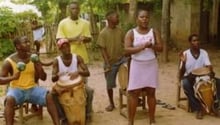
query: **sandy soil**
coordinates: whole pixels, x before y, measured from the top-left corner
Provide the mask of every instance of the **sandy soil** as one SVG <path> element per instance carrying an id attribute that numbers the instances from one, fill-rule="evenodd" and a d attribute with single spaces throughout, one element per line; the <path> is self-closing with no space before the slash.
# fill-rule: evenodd
<path id="1" fill-rule="evenodd" d="M 195 114 L 187 112 L 184 110 L 176 107 L 176 104 L 177 80 L 176 78 L 177 74 L 177 52 L 170 52 L 169 57 L 171 62 L 166 63 L 162 63 L 159 56 L 160 70 L 160 86 L 157 91 L 157 98 L 168 104 L 174 106 L 177 108 L 175 110 L 171 110 L 164 108 L 163 109 L 161 105 L 157 105 L 156 118 L 156 125 L 191 125 L 195 124 L 204 125 L 217 125 L 220 123 L 220 119 L 213 116 L 205 115 L 203 120 L 199 120 L 195 119 Z M 127 119 L 121 115 L 120 116 L 119 109 L 119 85 L 114 91 L 114 99 L 117 107 L 114 111 L 110 112 L 106 112 L 104 108 L 108 105 L 108 101 L 105 87 L 105 83 L 102 67 L 102 62 L 94 62 L 89 65 L 89 69 L 92 75 L 89 78 L 89 85 L 95 90 L 94 97 L 93 108 L 94 110 L 92 122 L 87 125 L 127 125 Z M 220 50 L 216 49 L 208 49 L 214 68 L 215 66 L 216 76 L 220 76 L 220 66 L 218 62 L 220 61 Z M 24 123 L 26 125 L 52 125 L 52 122 L 45 108 L 44 107 L 44 112 L 43 121 L 36 118 L 32 118 Z M 135 125 L 148 125 L 148 115 L 147 110 L 143 110 L 138 107 L 135 119 Z M 51 88 L 52 82 L 50 81 L 51 67 L 44 67 L 49 75 L 47 82 L 40 82 L 41 85 L 49 89 Z M 2 96 L 0 101 L 0 107 L 1 113 L 3 110 L 3 100 L 4 96 Z M 1 125 L 4 125 L 4 119 L 0 118 Z M 15 122 L 15 125 L 18 125 L 18 122 Z M 123 112 L 126 112 L 125 108 Z"/>

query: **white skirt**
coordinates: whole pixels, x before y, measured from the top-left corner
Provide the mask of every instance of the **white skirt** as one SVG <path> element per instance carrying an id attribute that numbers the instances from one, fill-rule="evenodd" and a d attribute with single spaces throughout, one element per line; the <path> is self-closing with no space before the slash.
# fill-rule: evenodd
<path id="1" fill-rule="evenodd" d="M 138 61 L 133 59 L 131 60 L 129 76 L 128 91 L 131 90 L 139 89 L 147 87 L 156 88 L 157 88 L 158 84 L 158 63 L 156 58 L 151 60 L 145 61 Z"/>

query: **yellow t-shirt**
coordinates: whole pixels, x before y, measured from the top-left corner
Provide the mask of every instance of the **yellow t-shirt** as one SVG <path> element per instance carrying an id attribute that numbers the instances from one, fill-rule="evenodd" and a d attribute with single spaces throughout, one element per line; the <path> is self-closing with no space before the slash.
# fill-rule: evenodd
<path id="1" fill-rule="evenodd" d="M 24 71 L 21 71 L 21 73 L 19 79 L 11 81 L 10 83 L 10 87 L 14 88 L 27 89 L 31 88 L 35 86 L 36 86 L 35 79 L 34 81 L 35 77 L 35 72 L 34 65 L 30 60 L 26 65 L 26 67 Z M 18 72 L 16 61 L 15 63 L 12 59 L 8 58 L 5 60 L 9 61 L 10 65 L 11 64 L 13 71 L 13 73 Z"/>
<path id="2" fill-rule="evenodd" d="M 57 32 L 56 36 L 57 40 L 59 38 L 69 38 L 78 36 L 82 35 L 81 36 L 91 37 L 90 29 L 90 25 L 89 22 L 81 18 L 77 19 L 79 20 L 74 21 L 69 17 L 68 17 L 64 19 L 59 23 Z M 87 52 L 86 45 L 82 43 L 76 42 L 72 42 L 71 45 L 71 52 L 75 53 L 81 56 L 84 60 L 86 64 L 89 62 L 88 54 Z"/>

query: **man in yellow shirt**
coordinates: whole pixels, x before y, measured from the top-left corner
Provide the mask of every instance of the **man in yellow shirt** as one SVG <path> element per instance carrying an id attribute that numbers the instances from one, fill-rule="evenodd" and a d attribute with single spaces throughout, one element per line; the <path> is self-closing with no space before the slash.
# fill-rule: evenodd
<path id="1" fill-rule="evenodd" d="M 88 51 L 87 53 L 86 43 L 89 43 L 91 40 L 90 25 L 88 21 L 83 19 L 79 17 L 80 10 L 80 6 L 79 3 L 74 1 L 75 2 L 71 2 L 68 7 L 70 15 L 70 16 L 64 19 L 59 23 L 56 38 L 58 40 L 64 38 L 68 40 L 70 42 L 71 46 L 71 52 L 76 54 L 82 57 L 84 61 L 85 65 L 89 63 Z M 87 100 L 86 111 L 86 115 L 87 121 L 91 119 L 92 106 L 93 96 L 94 90 L 88 86 L 88 83 L 86 86 Z M 87 79 L 85 79 L 85 83 L 87 83 Z"/>
<path id="2" fill-rule="evenodd" d="M 26 36 L 22 36 L 24 37 L 19 37 L 14 40 L 14 45 L 16 49 L 16 52 L 12 54 L 5 60 L 3 65 L 2 65 L 0 77 L 3 77 L 8 78 L 8 75 L 12 76 L 16 75 L 19 70 L 17 66 L 18 62 L 24 62 L 22 63 L 26 65 L 25 66 L 24 70 L 20 72 L 20 74 L 19 78 L 15 79 L 11 79 L 11 81 L 7 92 L 5 104 L 5 117 L 6 125 L 13 125 L 15 112 L 14 106 L 23 104 L 25 102 L 29 102 L 35 104 L 37 104 L 43 106 L 47 106 L 48 111 L 51 116 L 54 125 L 59 125 L 59 120 L 57 110 L 53 100 L 52 95 L 49 91 L 44 88 L 37 86 L 37 83 L 35 82 L 35 78 L 38 78 L 45 81 L 47 76 L 40 62 L 39 61 L 35 62 L 32 62 L 30 58 L 31 58 L 30 51 L 30 40 L 28 40 Z"/>
<path id="3" fill-rule="evenodd" d="M 79 17 L 80 8 L 78 3 L 76 2 L 71 2 L 68 7 L 70 14 L 70 16 L 62 20 L 61 21 L 58 26 L 58 28 L 56 38 L 57 39 L 64 38 L 69 40 L 71 44 L 71 52 L 75 53 L 81 56 L 84 60 L 87 65 L 89 61 L 87 50 L 86 47 L 86 43 L 90 42 L 91 40 L 90 25 L 88 21 L 83 19 Z"/>

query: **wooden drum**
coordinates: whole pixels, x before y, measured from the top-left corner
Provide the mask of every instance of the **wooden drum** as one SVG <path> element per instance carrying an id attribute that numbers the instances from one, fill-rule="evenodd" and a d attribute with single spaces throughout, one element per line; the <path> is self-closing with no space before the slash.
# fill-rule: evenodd
<path id="1" fill-rule="evenodd" d="M 82 77 L 80 76 L 73 80 L 69 80 L 68 76 L 64 76 L 59 78 L 61 79 L 57 82 L 56 87 L 60 89 L 63 92 L 57 92 L 60 93 L 58 97 L 59 101 L 63 108 L 65 112 L 66 116 L 68 120 L 69 125 L 76 125 L 74 124 L 81 125 L 85 125 L 85 116 L 86 108 L 85 110 L 86 102 L 86 95 L 84 83 Z"/>
<path id="2" fill-rule="evenodd" d="M 215 86 L 215 82 L 214 82 L 215 80 L 211 78 L 210 79 L 209 73 L 210 75 L 210 71 L 209 68 L 205 67 L 197 69 L 191 72 L 193 73 L 191 74 L 195 75 L 195 81 L 194 88 L 196 95 L 196 96 L 200 101 L 206 112 L 209 113 L 211 112 L 212 106 L 214 102 Z"/>
<path id="3" fill-rule="evenodd" d="M 121 64 L 121 66 L 119 67 L 118 76 L 118 81 L 121 89 L 126 90 L 128 85 L 128 75 L 129 77 L 128 71 L 128 67 L 127 63 L 125 63 Z"/>

